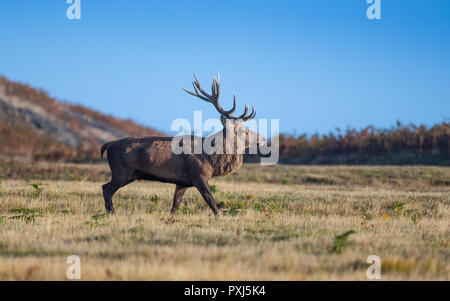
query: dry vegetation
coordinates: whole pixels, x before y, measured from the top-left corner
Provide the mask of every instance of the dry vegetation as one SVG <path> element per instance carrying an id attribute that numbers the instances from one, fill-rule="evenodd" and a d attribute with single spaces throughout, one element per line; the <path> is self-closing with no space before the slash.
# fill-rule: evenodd
<path id="1" fill-rule="evenodd" d="M 22 83 L 11 81 L 0 75 L 0 128 L 0 157 L 20 157 L 34 161 L 95 162 L 99 160 L 99 146 L 105 142 L 129 136 L 137 137 L 163 135 L 154 129 L 138 125 L 131 120 L 118 119 L 85 107 L 60 101 L 52 97 L 42 89 L 38 89 Z M 303 164 L 381 164 L 431 165 L 450 166 L 450 123 L 446 120 L 431 126 L 398 123 L 387 130 L 371 126 L 358 130 L 350 128 L 344 131 L 338 129 L 325 135 L 316 134 L 311 136 L 304 134 L 296 136 L 288 135 L 280 135 L 280 159 L 282 163 Z M 33 115 L 32 108 L 45 112 L 44 120 L 39 119 L 40 115 Z M 18 100 L 28 108 L 11 106 Z M 248 156 L 247 161 L 258 162 L 258 156 Z M 2 103 L 1 95 L 10 100 Z M 77 141 L 74 146 L 73 138 Z"/>
<path id="2" fill-rule="evenodd" d="M 129 119 L 119 119 L 112 116 L 106 115 L 78 104 L 64 102 L 52 97 L 46 91 L 18 82 L 11 81 L 0 75 L 0 155 L 6 157 L 22 158 L 35 161 L 45 160 L 50 161 L 91 162 L 99 159 L 99 146 L 108 141 L 129 136 L 146 136 L 163 135 L 154 129 L 142 126 Z"/>
<path id="3" fill-rule="evenodd" d="M 66 280 L 67 256 L 74 254 L 81 257 L 82 280 L 355 280 L 366 280 L 367 256 L 374 254 L 380 256 L 382 263 L 382 279 L 450 279 L 450 169 L 446 167 L 350 167 L 286 166 L 264 167 L 246 164 L 236 175 L 213 181 L 215 198 L 221 203 L 222 217 L 215 219 L 197 191 L 191 190 L 186 194 L 184 203 L 174 218 L 168 217 L 174 185 L 149 182 L 134 183 L 120 190 L 115 196 L 116 216 L 105 216 L 101 187 L 108 173 L 105 165 L 88 166 L 39 164 L 31 167 L 12 163 L 0 165 L 0 174 L 4 176 L 1 184 L 0 221 L 0 280 L 26 279 L 31 280 Z M 344 241 L 335 237 L 350 230 L 357 231 Z"/>
<path id="4" fill-rule="evenodd" d="M 280 159 L 284 162 L 298 164 L 386 164 L 439 165 L 450 166 L 450 123 L 445 121 L 430 127 L 424 125 L 404 124 L 399 122 L 389 129 L 376 128 L 372 126 L 359 130 L 349 128 L 344 132 L 337 128 L 337 133 L 331 132 L 327 135 L 320 135 L 316 134 L 310 137 L 304 134 L 297 137 L 280 135 Z"/>

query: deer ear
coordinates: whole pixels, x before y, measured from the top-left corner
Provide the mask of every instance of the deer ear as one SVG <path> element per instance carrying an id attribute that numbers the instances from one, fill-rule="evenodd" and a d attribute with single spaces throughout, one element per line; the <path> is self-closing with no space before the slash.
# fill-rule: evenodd
<path id="1" fill-rule="evenodd" d="M 221 119 L 221 123 L 222 121 L 223 126 L 226 126 L 227 120 L 222 114 L 220 117 Z"/>

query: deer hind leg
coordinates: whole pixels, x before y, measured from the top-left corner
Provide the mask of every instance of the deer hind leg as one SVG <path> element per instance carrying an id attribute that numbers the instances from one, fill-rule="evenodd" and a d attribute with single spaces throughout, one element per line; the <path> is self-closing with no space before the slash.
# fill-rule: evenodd
<path id="1" fill-rule="evenodd" d="M 105 208 L 107 212 L 113 214 L 115 213 L 113 204 L 112 199 L 113 194 L 120 188 L 134 181 L 134 179 L 130 178 L 125 179 L 123 178 L 118 178 L 113 175 L 112 180 L 102 186 L 104 199 L 105 201 Z"/>
<path id="2" fill-rule="evenodd" d="M 208 184 L 206 181 L 202 180 L 200 180 L 195 186 L 199 191 L 200 192 L 207 203 L 212 210 L 215 216 L 219 216 L 219 212 L 217 208 L 216 202 L 213 197 Z"/>
<path id="3" fill-rule="evenodd" d="M 173 205 L 171 211 L 171 215 L 174 215 L 178 207 L 182 201 L 182 198 L 188 187 L 185 187 L 177 185 L 175 191 L 173 201 Z"/>

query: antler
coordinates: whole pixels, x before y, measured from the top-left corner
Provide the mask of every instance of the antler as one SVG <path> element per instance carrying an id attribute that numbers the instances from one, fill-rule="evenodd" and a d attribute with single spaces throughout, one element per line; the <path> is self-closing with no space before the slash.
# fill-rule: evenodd
<path id="1" fill-rule="evenodd" d="M 183 88 L 183 90 L 190 94 L 208 102 L 213 104 L 218 112 L 222 115 L 228 119 L 236 120 L 240 119 L 245 121 L 255 118 L 256 112 L 252 105 L 252 111 L 250 115 L 246 116 L 248 111 L 248 107 L 249 106 L 245 105 L 245 109 L 243 114 L 238 117 L 234 117 L 232 114 L 236 108 L 236 96 L 234 93 L 233 102 L 233 107 L 229 110 L 225 110 L 221 107 L 219 103 L 220 89 L 220 78 L 218 73 L 217 80 L 214 76 L 212 83 L 212 95 L 211 95 L 204 91 L 201 87 L 198 79 L 195 73 L 194 74 L 195 81 L 192 84 L 196 93 L 190 91 Z"/>

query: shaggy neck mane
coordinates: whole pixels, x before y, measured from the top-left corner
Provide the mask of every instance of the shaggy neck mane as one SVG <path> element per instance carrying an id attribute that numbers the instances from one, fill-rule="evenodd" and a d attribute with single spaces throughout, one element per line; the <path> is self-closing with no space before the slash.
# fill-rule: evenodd
<path id="1" fill-rule="evenodd" d="M 242 166 L 243 162 L 243 155 L 241 154 L 214 154 L 210 156 L 213 163 L 214 173 L 213 171 L 213 176 L 224 176 L 229 174 L 237 170 Z"/>
<path id="2" fill-rule="evenodd" d="M 223 135 L 223 146 L 224 154 L 214 154 L 210 155 L 211 160 L 213 164 L 212 165 L 214 169 L 213 176 L 222 176 L 227 175 L 237 170 L 242 166 L 243 162 L 243 154 L 237 154 L 237 143 L 236 139 L 237 135 L 234 135 L 235 139 L 233 149 L 233 154 L 226 154 L 226 129 L 223 130 L 217 133 L 218 134 Z"/>

